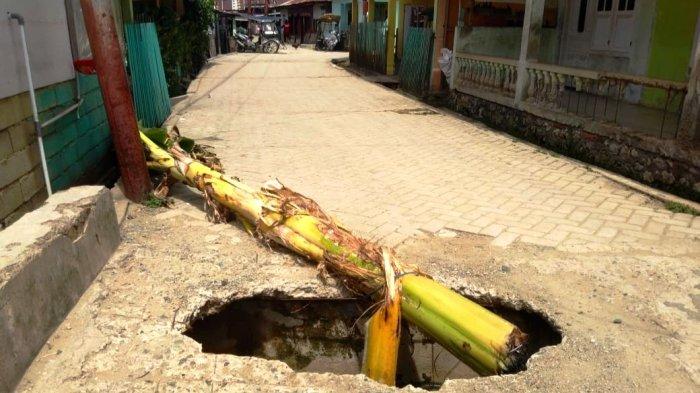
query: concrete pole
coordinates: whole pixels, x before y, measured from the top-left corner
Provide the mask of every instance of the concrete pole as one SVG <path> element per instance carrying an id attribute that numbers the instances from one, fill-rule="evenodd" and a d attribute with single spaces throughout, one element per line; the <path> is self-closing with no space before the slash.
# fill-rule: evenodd
<path id="1" fill-rule="evenodd" d="M 440 52 L 444 45 L 447 19 L 448 0 L 434 0 L 434 6 L 433 29 L 434 33 L 433 56 L 431 69 L 430 88 L 431 93 L 440 91 L 442 82 L 441 71 L 438 62 L 440 56 Z"/>
<path id="2" fill-rule="evenodd" d="M 125 196 L 133 201 L 140 202 L 148 195 L 152 188 L 146 165 L 145 157 L 139 135 L 136 117 L 115 25 L 110 0 L 81 0 L 86 30 L 88 35 L 110 128 L 115 148 Z"/>
<path id="3" fill-rule="evenodd" d="M 700 146 L 700 13 L 696 26 L 695 42 L 691 59 L 691 70 L 688 83 L 687 92 L 682 109 L 678 135 L 678 139 L 687 142 L 694 142 L 695 146 Z"/>
<path id="4" fill-rule="evenodd" d="M 368 0 L 367 23 L 368 22 L 374 22 L 375 14 L 375 0 Z"/>
<path id="5" fill-rule="evenodd" d="M 396 28 L 397 0 L 388 0 L 387 9 L 387 34 L 386 57 L 386 75 L 393 75 L 395 71 L 395 52 Z"/>
<path id="6" fill-rule="evenodd" d="M 458 10 L 457 22 L 455 28 L 453 39 L 453 48 L 450 48 L 453 52 L 453 70 L 450 78 L 448 82 L 450 89 L 455 89 L 456 66 L 456 62 L 454 58 L 454 54 L 457 52 L 458 48 L 459 37 L 461 37 L 462 30 L 465 24 L 464 19 L 464 15 L 465 11 L 460 1 L 460 4 Z"/>
<path id="7" fill-rule="evenodd" d="M 528 85 L 527 64 L 528 61 L 536 61 L 538 57 L 540 45 L 545 0 L 526 0 L 520 51 L 517 74 L 515 101 L 517 105 L 525 100 Z"/>

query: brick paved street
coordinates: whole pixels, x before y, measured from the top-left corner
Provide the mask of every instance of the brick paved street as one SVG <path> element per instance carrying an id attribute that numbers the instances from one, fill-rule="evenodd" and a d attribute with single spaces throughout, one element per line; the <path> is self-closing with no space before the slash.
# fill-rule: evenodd
<path id="1" fill-rule="evenodd" d="M 272 177 L 313 198 L 356 232 L 393 245 L 422 232 L 449 235 L 449 230 L 493 236 L 493 244 L 501 246 L 521 242 L 573 251 L 585 250 L 598 251 L 657 247 L 669 239 L 687 239 L 691 248 L 700 245 L 700 217 L 668 212 L 662 204 L 611 180 L 584 165 L 498 133 L 481 124 L 431 110 L 419 102 L 359 78 L 331 64 L 329 60 L 340 55 L 290 49 L 289 53 L 274 55 L 239 54 L 221 57 L 191 87 L 195 97 L 179 111 L 177 123 L 183 133 L 215 147 L 229 173 L 255 186 Z"/>

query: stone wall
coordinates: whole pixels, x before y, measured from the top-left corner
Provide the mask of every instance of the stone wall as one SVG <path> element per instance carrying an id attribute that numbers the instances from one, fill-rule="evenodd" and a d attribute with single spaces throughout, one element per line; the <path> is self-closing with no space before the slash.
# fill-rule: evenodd
<path id="1" fill-rule="evenodd" d="M 683 147 L 671 140 L 661 140 L 625 134 L 621 132 L 604 133 L 567 125 L 533 115 L 527 112 L 495 103 L 466 94 L 453 91 L 450 102 L 455 111 L 483 121 L 487 124 L 515 136 L 552 150 L 610 170 L 654 187 L 665 190 L 696 201 L 700 201 L 700 156 L 697 149 Z"/>
<path id="2" fill-rule="evenodd" d="M 44 129 L 44 144 L 53 191 L 65 189 L 94 173 L 98 173 L 113 164 L 108 124 L 97 77 L 79 75 L 81 95 L 84 100 L 78 112 L 73 112 Z M 24 213 L 36 207 L 47 198 L 36 135 L 33 125 L 29 94 L 26 92 L 0 100 L 0 229 L 8 225 Z M 41 121 L 45 121 L 75 102 L 76 92 L 76 80 L 69 80 L 37 90 L 37 103 Z"/>

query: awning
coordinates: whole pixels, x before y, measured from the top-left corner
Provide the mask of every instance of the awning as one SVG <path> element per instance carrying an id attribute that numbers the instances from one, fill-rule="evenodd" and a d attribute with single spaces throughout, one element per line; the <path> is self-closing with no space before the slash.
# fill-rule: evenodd
<path id="1" fill-rule="evenodd" d="M 289 7 L 289 6 L 305 4 L 318 3 L 329 3 L 332 1 L 330 0 L 288 0 L 284 2 L 273 7 L 276 8 Z"/>

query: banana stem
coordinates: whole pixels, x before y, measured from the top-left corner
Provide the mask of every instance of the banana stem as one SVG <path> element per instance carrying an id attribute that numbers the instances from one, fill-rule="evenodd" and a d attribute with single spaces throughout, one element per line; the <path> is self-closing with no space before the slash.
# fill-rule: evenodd
<path id="1" fill-rule="evenodd" d="M 338 224 L 313 201 L 277 183 L 267 185 L 260 191 L 255 191 L 239 181 L 214 170 L 193 159 L 176 145 L 167 152 L 141 133 L 141 138 L 148 152 L 149 168 L 167 172 L 174 178 L 203 191 L 241 218 L 250 233 L 253 227 L 258 234 L 318 263 L 322 267 L 328 266 L 350 289 L 360 293 L 377 295 L 386 284 L 388 289 L 385 294 L 399 293 L 397 296 L 389 296 L 383 307 L 370 321 L 370 330 L 374 331 L 379 343 L 388 342 L 393 344 L 384 350 L 388 353 L 367 357 L 369 362 L 378 359 L 370 369 L 381 369 L 376 378 L 389 384 L 392 367 L 389 360 L 393 359 L 393 373 L 396 369 L 396 358 L 393 343 L 398 348 L 399 321 L 402 316 L 482 375 L 499 374 L 510 370 L 517 365 L 526 336 L 518 328 L 502 318 L 420 273 L 416 268 L 405 266 L 386 255 L 387 251 L 374 243 L 358 238 Z M 369 347 L 381 350 L 381 345 L 372 344 L 376 338 L 369 337 Z M 392 320 L 391 324 L 377 322 L 379 315 Z M 392 287 L 394 280 L 400 291 Z"/>

